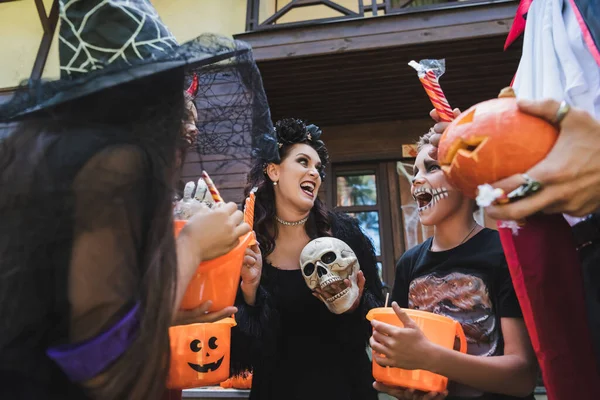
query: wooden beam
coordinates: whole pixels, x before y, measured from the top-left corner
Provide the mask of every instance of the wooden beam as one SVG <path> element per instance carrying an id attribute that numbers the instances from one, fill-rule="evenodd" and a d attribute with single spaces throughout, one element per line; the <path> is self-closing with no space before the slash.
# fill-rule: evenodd
<path id="1" fill-rule="evenodd" d="M 58 15 L 59 9 L 58 4 L 58 0 L 54 0 L 51 6 L 49 15 L 47 17 L 42 0 L 35 0 L 35 1 L 42 26 L 44 31 L 31 74 L 30 79 L 37 80 L 41 78 L 51 46 L 53 37 L 58 23 Z"/>
<path id="2" fill-rule="evenodd" d="M 358 14 L 330 0 L 293 0 L 277 11 L 254 29 L 259 29 L 273 25 L 282 17 L 293 9 L 317 5 L 322 5 L 330 8 L 344 15 L 344 17 L 358 17 Z"/>
<path id="3" fill-rule="evenodd" d="M 323 0 L 323 4 L 334 10 L 339 12 L 347 16 L 358 16 L 360 15 L 351 10 L 339 4 L 329 0 Z"/>
<path id="4" fill-rule="evenodd" d="M 294 3 L 293 1 L 287 4 L 268 18 L 262 23 L 261 22 L 260 26 L 267 25 L 271 25 L 275 23 L 278 19 L 282 17 L 294 8 Z"/>
<path id="5" fill-rule="evenodd" d="M 44 34 L 50 31 L 51 30 L 47 15 L 45 9 L 45 7 L 42 0 L 35 0 L 35 3 L 40 20 L 43 30 Z"/>
<path id="6" fill-rule="evenodd" d="M 518 3 L 512 0 L 501 0 L 488 3 L 463 4 L 459 3 L 450 3 L 439 8 L 413 11 L 410 8 L 401 13 L 369 18 L 358 18 L 326 23 L 319 21 L 311 21 L 303 26 L 281 27 L 235 35 L 236 39 L 244 40 L 252 46 L 255 59 L 259 61 L 279 60 L 291 57 L 301 57 L 370 50 L 411 45 L 508 34 Z"/>

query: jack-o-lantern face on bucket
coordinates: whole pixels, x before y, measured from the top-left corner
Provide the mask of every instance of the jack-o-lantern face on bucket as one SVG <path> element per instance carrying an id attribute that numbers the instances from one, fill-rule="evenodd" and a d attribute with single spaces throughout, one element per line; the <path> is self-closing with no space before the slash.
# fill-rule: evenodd
<path id="1" fill-rule="evenodd" d="M 443 170 L 454 186 L 471 198 L 475 198 L 478 185 L 492 183 L 518 173 L 524 173 L 544 158 L 552 148 L 558 136 L 558 130 L 548 122 L 520 111 L 514 97 L 504 97 L 483 102 L 471 107 L 460 115 L 448 126 L 439 142 L 438 159 Z"/>
<path id="2" fill-rule="evenodd" d="M 235 325 L 235 320 L 231 318 L 227 318 L 213 323 L 205 323 L 177 326 L 171 327 L 169 331 L 171 347 L 171 354 L 170 367 L 167 385 L 168 389 L 185 389 L 219 384 L 229 378 L 230 359 L 231 328 Z"/>
<path id="3" fill-rule="evenodd" d="M 193 340 L 190 344 L 190 350 L 193 352 L 197 352 L 204 351 L 207 360 L 215 359 L 215 362 L 208 362 L 204 364 L 197 364 L 189 362 L 188 361 L 188 365 L 197 372 L 204 373 L 212 371 L 216 371 L 221 365 L 223 361 L 224 357 L 222 352 L 218 351 L 217 337 L 213 336 L 208 340 L 207 346 L 203 349 L 203 345 L 201 341 L 197 339 Z M 219 359 L 219 354 L 221 356 Z"/>

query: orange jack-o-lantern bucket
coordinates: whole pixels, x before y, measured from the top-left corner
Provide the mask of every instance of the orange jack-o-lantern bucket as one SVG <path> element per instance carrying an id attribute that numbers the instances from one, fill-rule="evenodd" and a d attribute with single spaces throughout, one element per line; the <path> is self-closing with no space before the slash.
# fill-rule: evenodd
<path id="1" fill-rule="evenodd" d="M 524 173 L 544 158 L 552 148 L 558 136 L 558 129 L 543 119 L 524 113 L 518 109 L 516 98 L 505 97 L 490 100 L 474 105 L 456 118 L 446 129 L 439 142 L 438 159 L 446 175 L 454 185 L 467 196 L 475 198 L 478 185 L 490 184 L 515 174 Z"/>
<path id="2" fill-rule="evenodd" d="M 167 382 L 167 389 L 185 389 L 197 387 L 215 385 L 228 379 L 230 371 L 231 328 L 236 325 L 234 318 L 226 318 L 216 322 L 177 326 L 171 327 L 169 331 L 171 350 L 170 370 Z"/>
<path id="3" fill-rule="evenodd" d="M 255 238 L 254 232 L 251 232 L 240 238 L 238 245 L 228 253 L 212 260 L 205 261 L 199 264 L 195 274 L 190 281 L 181 303 L 181 308 L 187 310 L 195 308 L 199 306 L 206 301 L 211 300 L 212 304 L 208 311 L 212 312 L 217 311 L 229 306 L 233 306 L 239 285 L 241 272 L 245 251 Z M 186 220 L 175 220 L 174 225 L 175 235 L 177 236 L 185 224 Z"/>
<path id="4" fill-rule="evenodd" d="M 467 342 L 464 332 L 460 323 L 450 318 L 432 313 L 418 310 L 403 309 L 431 342 L 453 350 L 456 336 L 460 341 L 460 351 L 465 354 L 467 350 Z M 428 392 L 442 392 L 446 390 L 448 378 L 425 370 L 407 370 L 390 367 L 381 367 L 373 358 L 373 375 L 375 380 L 390 386 L 396 386 Z M 391 307 L 377 308 L 370 310 L 367 316 L 367 320 L 376 320 L 400 327 L 404 326 Z"/>

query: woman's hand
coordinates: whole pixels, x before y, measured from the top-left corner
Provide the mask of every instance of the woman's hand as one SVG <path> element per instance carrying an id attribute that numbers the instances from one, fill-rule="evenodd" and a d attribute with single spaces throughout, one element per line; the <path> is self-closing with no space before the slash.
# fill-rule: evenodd
<path id="1" fill-rule="evenodd" d="M 359 290 L 359 294 L 357 298 L 353 304 L 345 313 L 350 313 L 354 311 L 359 305 L 362 297 L 366 280 L 363 273 L 360 269 L 357 274 L 357 285 Z M 326 303 L 328 297 L 332 296 L 332 294 L 327 295 L 319 288 L 315 288 L 312 295 Z M 343 281 L 345 285 L 344 289 L 340 287 L 339 291 L 352 286 L 352 282 L 348 279 L 346 279 Z"/>
<path id="2" fill-rule="evenodd" d="M 258 243 L 246 249 L 243 264 L 241 275 L 241 279 L 243 284 L 249 286 L 256 286 L 259 284 L 262 272 L 262 257 L 260 249 Z"/>
<path id="3" fill-rule="evenodd" d="M 256 294 L 260 281 L 262 273 L 262 256 L 258 242 L 256 244 L 246 249 L 241 274 L 241 288 L 244 299 L 247 304 L 253 306 L 256 302 Z"/>
<path id="4" fill-rule="evenodd" d="M 572 108 L 561 121 L 561 131 L 553 148 L 543 160 L 526 172 L 531 178 L 540 182 L 543 186 L 537 193 L 504 205 L 494 205 L 486 208 L 487 214 L 493 218 L 503 220 L 519 220 L 538 212 L 551 213 L 563 213 L 575 216 L 584 216 L 600 209 L 600 121 L 595 120 L 591 115 L 580 109 Z M 517 103 L 521 111 L 553 122 L 560 104 L 554 100 L 536 101 L 526 101 L 522 100 Z M 525 182 L 523 176 L 518 174 L 492 184 L 493 188 L 500 188 L 509 193 Z"/>
<path id="5" fill-rule="evenodd" d="M 237 308 L 231 306 L 215 312 L 208 312 L 208 309 L 212 306 L 212 301 L 208 300 L 196 308 L 191 310 L 178 310 L 174 318 L 173 326 L 194 324 L 197 323 L 208 323 L 217 321 L 230 316 L 237 312 Z"/>
<path id="6" fill-rule="evenodd" d="M 416 391 L 413 389 L 408 389 L 400 387 L 394 387 L 385 385 L 379 382 L 375 382 L 373 386 L 377 391 L 385 393 L 400 400 L 441 400 L 445 399 L 447 395 L 447 391 L 442 393 L 434 392 L 424 392 Z"/>
<path id="7" fill-rule="evenodd" d="M 366 280 L 364 276 L 364 274 L 360 269 L 357 274 L 357 285 L 359 290 L 359 294 L 353 305 L 351 307 L 346 313 L 350 313 L 354 311 L 359 305 L 362 298 L 363 293 Z M 350 280 L 346 279 L 345 278 L 344 283 L 348 286 L 346 287 L 351 287 L 352 284 Z"/>
<path id="8" fill-rule="evenodd" d="M 430 370 L 430 366 L 435 357 L 435 344 L 428 340 L 420 329 L 398 305 L 396 302 L 392 302 L 392 308 L 404 326 L 402 328 L 375 320 L 371 321 L 374 331 L 370 340 L 370 344 L 373 351 L 373 358 L 379 365 L 384 366 L 396 367 L 409 370 L 419 369 Z"/>
<path id="9" fill-rule="evenodd" d="M 191 246 L 195 247 L 200 255 L 201 261 L 211 260 L 229 252 L 238 244 L 239 237 L 249 232 L 251 227 L 248 224 L 243 222 L 243 213 L 239 211 L 235 203 L 231 202 L 223 205 L 215 207 L 211 209 L 203 205 L 199 206 L 199 211 L 193 216 L 183 228 L 179 237 L 182 240 L 187 240 Z"/>

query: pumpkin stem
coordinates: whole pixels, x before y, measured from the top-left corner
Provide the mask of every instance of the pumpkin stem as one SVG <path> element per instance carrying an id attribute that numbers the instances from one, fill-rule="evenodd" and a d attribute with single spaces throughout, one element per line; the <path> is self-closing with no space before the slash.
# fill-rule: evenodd
<path id="1" fill-rule="evenodd" d="M 512 87 L 504 87 L 500 92 L 498 96 L 498 98 L 515 98 L 516 96 L 516 95 Z"/>

